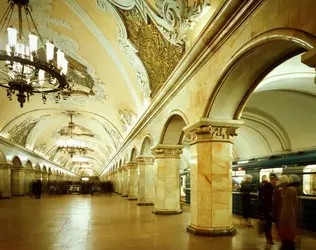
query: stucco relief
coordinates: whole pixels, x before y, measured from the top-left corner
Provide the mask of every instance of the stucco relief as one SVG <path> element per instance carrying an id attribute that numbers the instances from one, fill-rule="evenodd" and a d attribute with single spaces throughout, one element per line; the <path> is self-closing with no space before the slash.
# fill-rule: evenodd
<path id="1" fill-rule="evenodd" d="M 3 133 L 8 135 L 8 139 L 12 141 L 17 143 L 22 146 L 26 146 L 27 140 L 29 135 L 36 125 L 41 119 L 45 117 L 45 116 L 34 118 L 36 117 L 28 117 L 20 123 L 19 124 L 15 124 L 7 128 L 3 131 L 2 130 Z"/>
<path id="2" fill-rule="evenodd" d="M 122 125 L 125 130 L 126 130 L 133 125 L 136 120 L 137 116 L 136 115 L 133 111 L 126 109 L 121 109 L 123 110 L 119 110 L 119 114 Z"/>
<path id="3" fill-rule="evenodd" d="M 126 27 L 130 40 L 134 45 L 138 51 L 138 55 L 146 67 L 149 79 L 151 92 L 152 99 L 158 92 L 180 60 L 184 52 L 184 48 L 180 46 L 177 46 L 167 41 L 154 24 L 146 24 L 138 8 L 134 8 L 131 10 L 120 10 L 121 15 Z"/>
<path id="4" fill-rule="evenodd" d="M 150 97 L 151 91 L 147 71 L 143 63 L 138 56 L 137 53 L 138 52 L 134 45 L 131 42 L 128 37 L 127 31 L 122 19 L 117 9 L 110 3 L 114 3 L 112 1 L 102 0 L 96 0 L 97 6 L 103 11 L 109 11 L 114 16 L 118 23 L 117 29 L 118 31 L 117 42 L 119 47 L 127 58 L 130 63 L 136 71 L 136 77 L 141 89 L 142 98 L 145 99 Z"/>
<path id="5" fill-rule="evenodd" d="M 204 13 L 204 11 L 210 4 L 209 0 L 196 1 L 190 6 L 188 0 L 155 0 L 155 9 L 152 9 L 146 1 L 142 0 L 107 0 L 109 2 L 113 4 L 119 8 L 125 10 L 130 10 L 136 7 L 140 11 L 141 15 L 146 23 L 148 23 L 149 17 L 154 23 L 157 27 L 161 33 L 167 40 L 173 44 L 181 46 L 185 46 L 187 39 L 187 31 L 192 28 L 195 22 L 197 22 Z M 97 0 L 97 2 L 102 2 L 107 1 L 105 0 Z"/>

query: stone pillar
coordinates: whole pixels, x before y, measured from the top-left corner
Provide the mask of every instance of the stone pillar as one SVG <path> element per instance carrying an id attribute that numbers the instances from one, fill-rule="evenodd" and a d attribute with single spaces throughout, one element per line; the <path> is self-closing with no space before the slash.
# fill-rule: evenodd
<path id="1" fill-rule="evenodd" d="M 25 172 L 25 169 L 23 168 L 12 168 L 11 171 L 11 175 L 12 195 L 18 196 L 26 194 L 24 192 Z"/>
<path id="2" fill-rule="evenodd" d="M 161 145 L 163 144 L 154 147 L 152 151 L 155 156 L 156 174 L 155 186 L 154 191 L 154 208 L 153 213 L 160 214 L 177 214 L 182 212 L 180 205 L 180 155 L 182 152 L 183 145 Z"/>
<path id="3" fill-rule="evenodd" d="M 127 163 L 128 173 L 128 181 L 129 189 L 128 196 L 128 200 L 137 200 L 138 198 L 138 174 L 137 163 L 132 161 L 131 161 Z"/>
<path id="4" fill-rule="evenodd" d="M 122 170 L 120 167 L 117 171 L 117 175 L 118 189 L 118 194 L 121 195 L 122 193 L 123 187 L 122 174 Z"/>
<path id="5" fill-rule="evenodd" d="M 140 156 L 136 157 L 138 168 L 139 179 L 138 184 L 138 200 L 137 205 L 144 206 L 149 205 L 147 206 L 154 205 L 153 201 L 154 197 L 153 198 L 154 190 L 154 178 L 153 174 L 154 162 L 154 156 Z"/>
<path id="6" fill-rule="evenodd" d="M 121 166 L 122 170 L 122 197 L 128 197 L 128 173 L 126 164 Z"/>
<path id="7" fill-rule="evenodd" d="M 11 169 L 12 165 L 8 163 L 1 163 L 0 166 L 0 186 L 1 198 L 11 198 Z"/>
<path id="8" fill-rule="evenodd" d="M 32 181 L 34 180 L 34 176 L 35 170 L 31 168 L 27 168 L 26 170 L 25 168 L 25 175 L 24 186 L 24 190 L 25 194 L 32 193 Z"/>
<path id="9" fill-rule="evenodd" d="M 48 188 L 48 174 L 47 172 L 43 172 L 42 175 L 42 188 L 43 192 L 47 192 Z"/>
<path id="10" fill-rule="evenodd" d="M 40 180 L 41 180 L 42 176 L 42 171 L 40 170 L 35 170 L 35 176 L 34 174 L 35 181 Z"/>
<path id="11" fill-rule="evenodd" d="M 236 121 L 227 122 L 204 119 L 193 125 L 185 127 L 186 134 L 190 141 L 191 159 L 190 163 L 191 175 L 191 205 L 190 209 L 191 213 L 191 222 L 186 231 L 196 234 L 213 236 L 224 235 L 233 235 L 236 231 L 233 226 L 232 221 L 232 171 L 231 167 L 232 163 L 232 137 L 236 135 L 236 129 L 243 123 Z"/>

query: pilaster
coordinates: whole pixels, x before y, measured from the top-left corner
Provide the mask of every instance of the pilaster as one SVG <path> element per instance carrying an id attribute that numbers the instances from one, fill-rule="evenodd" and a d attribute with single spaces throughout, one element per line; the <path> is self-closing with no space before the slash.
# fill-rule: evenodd
<path id="1" fill-rule="evenodd" d="M 12 190 L 12 195 L 20 196 L 25 194 L 24 190 L 25 176 L 25 169 L 21 167 L 22 168 L 11 168 L 11 172 Z"/>
<path id="2" fill-rule="evenodd" d="M 137 157 L 136 158 L 137 165 L 139 177 L 138 186 L 138 200 L 137 205 L 142 206 L 150 206 L 154 205 L 154 201 L 153 203 L 154 197 L 153 198 L 154 190 L 154 178 L 153 174 L 154 166 L 154 156 L 149 156 L 141 155 Z"/>
<path id="3" fill-rule="evenodd" d="M 185 128 L 186 136 L 190 141 L 191 159 L 190 163 L 191 195 L 191 224 L 188 226 L 187 231 L 195 234 L 212 236 L 225 235 L 233 235 L 236 231 L 232 223 L 232 172 L 231 168 L 232 162 L 232 149 L 233 137 L 237 135 L 237 128 L 242 125 L 242 122 L 236 121 L 226 121 L 202 119 L 194 125 Z"/>
<path id="4" fill-rule="evenodd" d="M 154 208 L 153 213 L 160 214 L 177 214 L 182 212 L 180 205 L 180 156 L 182 153 L 183 145 L 164 145 L 160 144 L 152 148 L 152 152 L 155 157 L 155 165 L 156 169 L 155 174 L 154 197 Z"/>
<path id="5" fill-rule="evenodd" d="M 128 197 L 128 191 L 129 193 L 128 186 L 128 176 L 127 165 L 123 165 L 121 166 L 122 174 L 122 197 Z"/>
<path id="6" fill-rule="evenodd" d="M 11 169 L 12 165 L 8 163 L 0 163 L 0 186 L 1 198 L 4 199 L 11 198 Z"/>
<path id="7" fill-rule="evenodd" d="M 31 168 L 26 168 L 25 171 L 24 188 L 24 190 L 25 194 L 32 193 L 32 183 L 34 179 L 34 176 L 35 170 Z"/>
<path id="8" fill-rule="evenodd" d="M 138 198 L 138 182 L 139 178 L 138 174 L 137 163 L 133 161 L 131 161 L 127 163 L 128 175 L 128 186 L 129 184 L 128 200 L 137 200 Z"/>

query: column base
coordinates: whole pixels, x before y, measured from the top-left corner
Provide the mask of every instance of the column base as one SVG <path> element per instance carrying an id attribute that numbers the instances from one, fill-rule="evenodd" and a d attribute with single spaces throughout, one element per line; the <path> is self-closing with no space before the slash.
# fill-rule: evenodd
<path id="1" fill-rule="evenodd" d="M 137 200 L 139 199 L 136 197 L 128 197 L 129 202 L 130 201 Z"/>
<path id="2" fill-rule="evenodd" d="M 210 237 L 223 236 L 232 236 L 236 234 L 236 228 L 232 226 L 231 228 L 215 229 L 209 229 L 199 228 L 195 226 L 191 225 L 190 224 L 187 228 L 187 232 L 191 233 L 195 235 L 210 236 Z"/>
<path id="3" fill-rule="evenodd" d="M 152 213 L 160 215 L 172 215 L 181 214 L 182 212 L 182 210 L 153 210 Z"/>
<path id="4" fill-rule="evenodd" d="M 122 197 L 128 197 L 128 195 L 124 195 L 126 194 L 122 195 L 120 196 Z"/>
<path id="5" fill-rule="evenodd" d="M 141 206 L 152 206 L 155 204 L 151 202 L 137 202 L 136 205 Z"/>

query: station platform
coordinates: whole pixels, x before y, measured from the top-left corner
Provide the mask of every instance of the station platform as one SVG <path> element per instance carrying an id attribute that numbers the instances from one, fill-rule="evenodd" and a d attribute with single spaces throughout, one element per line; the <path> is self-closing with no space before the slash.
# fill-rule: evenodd
<path id="1" fill-rule="evenodd" d="M 32 199 L 28 197 L 15 197 L 9 200 L 0 200 L 0 250 L 106 250 L 111 249 L 119 250 L 123 249 L 136 250 L 153 250 L 157 249 L 164 250 L 256 250 L 279 249 L 278 241 L 274 246 L 266 245 L 263 237 L 258 236 L 256 228 L 248 228 L 244 226 L 240 217 L 234 217 L 234 223 L 237 229 L 237 234 L 232 237 L 217 237 L 213 238 L 193 235 L 186 232 L 186 228 L 190 221 L 189 207 L 183 206 L 184 213 L 178 215 L 166 216 L 152 214 L 152 207 L 140 207 L 136 205 L 136 201 L 130 201 L 117 195 L 108 196 L 104 195 L 67 195 L 63 196 L 44 196 L 41 200 Z M 304 231 L 301 236 L 302 242 L 301 249 L 308 250 L 316 249 L 316 233 Z"/>

